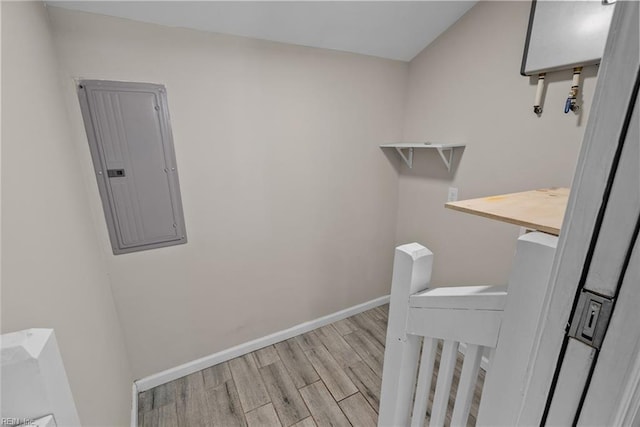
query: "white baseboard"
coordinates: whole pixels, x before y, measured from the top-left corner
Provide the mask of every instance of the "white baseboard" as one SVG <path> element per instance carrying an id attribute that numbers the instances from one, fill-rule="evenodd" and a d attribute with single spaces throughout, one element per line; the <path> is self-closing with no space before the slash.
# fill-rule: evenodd
<path id="1" fill-rule="evenodd" d="M 132 398 L 131 427 L 137 427 L 138 425 L 138 389 L 136 384 L 135 381 L 132 385 Z"/>
<path id="2" fill-rule="evenodd" d="M 285 340 L 370 309 L 385 304 L 389 302 L 389 294 L 348 308 L 311 321 L 305 322 L 284 330 L 248 342 L 198 359 L 137 380 L 133 386 L 137 386 L 136 399 L 137 393 L 145 391 L 198 371 L 249 353 L 259 349 Z M 136 417 L 137 415 L 137 403 L 136 405 Z"/>

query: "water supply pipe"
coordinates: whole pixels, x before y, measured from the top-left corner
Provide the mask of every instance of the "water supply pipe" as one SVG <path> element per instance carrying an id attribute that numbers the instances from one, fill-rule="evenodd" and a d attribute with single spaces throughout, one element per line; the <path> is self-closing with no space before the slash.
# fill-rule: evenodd
<path id="1" fill-rule="evenodd" d="M 544 81 L 546 74 L 542 73 L 538 75 L 537 89 L 536 92 L 535 100 L 533 108 L 534 113 L 541 116 L 542 110 L 541 102 L 544 85 Z"/>
<path id="2" fill-rule="evenodd" d="M 576 101 L 579 90 L 579 78 L 583 67 L 576 67 L 573 71 L 573 76 L 572 85 L 570 90 L 569 95 L 565 103 L 564 113 L 568 113 L 570 111 L 577 112 L 580 107 Z"/>

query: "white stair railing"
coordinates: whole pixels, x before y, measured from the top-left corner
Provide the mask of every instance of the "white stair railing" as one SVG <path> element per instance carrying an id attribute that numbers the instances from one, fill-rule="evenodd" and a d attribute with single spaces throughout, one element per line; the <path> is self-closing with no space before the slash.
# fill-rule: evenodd
<path id="1" fill-rule="evenodd" d="M 429 426 L 463 426 L 467 424 L 476 388 L 479 371 L 484 355 L 489 354 L 489 368 L 494 358 L 502 363 L 492 382 L 488 375 L 489 388 L 495 395 L 501 387 L 514 388 L 508 381 L 517 381 L 523 374 L 524 367 L 508 360 L 509 348 L 522 349 L 531 334 L 524 328 L 527 336 L 514 336 L 512 323 L 529 324 L 529 320 L 518 317 L 520 312 L 535 320 L 535 312 L 545 291 L 557 237 L 538 233 L 531 233 L 520 238 L 512 271 L 509 280 L 510 296 L 516 299 L 505 312 L 507 301 L 507 286 L 478 286 L 448 287 L 428 289 L 434 255 L 426 248 L 416 243 L 399 246 L 395 254 L 378 426 L 382 427 L 399 426 L 423 426 L 429 412 Z M 451 417 L 446 419 L 459 348 L 464 348 L 464 357 Z M 429 410 L 429 402 L 437 353 L 437 343 L 442 339 L 442 349 L 433 401 Z M 486 400 L 492 408 L 481 408 L 480 413 L 491 414 L 501 410 L 496 395 Z M 498 346 L 501 329 L 507 331 L 502 338 L 513 342 Z M 503 317 L 507 326 L 502 329 Z M 483 398 L 481 406 L 486 406 Z"/>
<path id="2" fill-rule="evenodd" d="M 415 243 L 401 246 L 396 249 L 385 354 L 379 426 L 424 426 L 436 358 L 437 340 L 443 340 L 436 386 L 430 416 L 430 426 L 441 426 L 445 423 L 449 398 L 455 371 L 459 344 L 464 343 L 466 348 L 464 361 L 460 377 L 451 423 L 457 425 L 465 425 L 470 410 L 484 348 L 494 348 L 496 344 L 506 296 L 505 287 L 481 286 L 427 289 L 429 284 L 433 255 L 428 249 Z M 421 340 L 422 344 L 422 355 L 418 364 Z M 419 365 L 419 372 L 416 387 L 415 376 Z"/>
<path id="3" fill-rule="evenodd" d="M 424 337 L 418 379 L 411 420 L 411 426 L 422 426 L 427 412 L 427 406 L 435 360 L 435 350 L 438 339 L 443 340 L 438 377 L 430 417 L 430 426 L 444 426 L 460 342 L 465 344 L 464 360 L 461 372 L 451 421 L 451 425 L 466 425 L 476 387 L 478 372 L 485 349 L 493 349 L 496 345 L 506 297 L 505 286 L 473 286 L 471 287 L 437 288 L 410 296 L 408 306 L 407 333 Z"/>

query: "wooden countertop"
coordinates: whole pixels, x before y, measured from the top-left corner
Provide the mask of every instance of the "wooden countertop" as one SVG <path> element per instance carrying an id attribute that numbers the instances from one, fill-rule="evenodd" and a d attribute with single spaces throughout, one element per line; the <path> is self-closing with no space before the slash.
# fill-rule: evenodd
<path id="1" fill-rule="evenodd" d="M 555 235 L 559 235 L 568 199 L 569 188 L 547 188 L 543 189 L 459 201 L 446 203 L 445 207 L 451 209 L 505 222 Z"/>

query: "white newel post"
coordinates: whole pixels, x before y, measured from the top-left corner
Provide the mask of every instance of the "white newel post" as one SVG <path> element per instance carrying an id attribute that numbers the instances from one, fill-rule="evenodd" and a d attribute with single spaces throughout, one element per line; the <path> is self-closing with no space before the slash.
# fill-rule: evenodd
<path id="1" fill-rule="evenodd" d="M 47 425 L 53 419 L 54 425 L 72 427 L 81 425 L 53 329 L 30 329 L 17 332 L 4 334 L 0 338 L 2 382 L 1 380 L 2 407 L 0 409 L 0 417 L 11 425 L 16 424 L 35 425 L 36 419 L 44 417 L 41 425 Z"/>
<path id="2" fill-rule="evenodd" d="M 395 252 L 386 343 L 378 425 L 382 427 L 405 426 L 409 424 L 411 411 L 413 390 L 415 385 L 420 347 L 420 337 L 406 334 L 406 328 L 409 306 L 408 302 L 411 295 L 424 290 L 428 288 L 430 282 L 433 262 L 433 253 L 425 247 L 417 243 L 412 243 L 397 247 Z"/>

